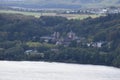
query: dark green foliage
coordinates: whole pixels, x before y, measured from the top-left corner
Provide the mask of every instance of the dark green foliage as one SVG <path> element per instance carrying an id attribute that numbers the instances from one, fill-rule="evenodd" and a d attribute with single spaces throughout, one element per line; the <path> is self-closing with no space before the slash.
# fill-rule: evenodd
<path id="1" fill-rule="evenodd" d="M 58 16 L 54 17 L 56 16 L 41 16 L 39 20 L 41 21 L 39 22 L 43 25 L 41 26 L 47 26 L 51 27 L 49 26 L 53 27 L 58 24 L 65 23 L 63 22 L 67 21 L 67 19 L 63 17 Z"/>
<path id="2" fill-rule="evenodd" d="M 88 18 L 84 20 L 67 20 L 66 18 L 60 17 L 54 16 L 56 17 L 47 16 L 43 16 L 40 18 L 35 18 L 31 16 L 26 16 L 18 14 L 14 15 L 10 14 L 0 14 L 0 60 L 37 60 L 52 61 L 67 62 L 71 63 L 90 64 L 108 65 L 113 66 L 120 67 L 120 14 L 113 14 L 102 17 L 104 16 L 102 16 L 98 18 L 92 19 L 93 18 Z M 37 42 L 43 42 L 40 39 L 41 36 L 50 35 L 54 32 L 56 31 L 60 32 L 60 33 L 63 38 L 67 32 L 71 31 L 71 30 L 77 34 L 80 38 L 85 38 L 81 40 L 83 42 L 77 43 L 77 42 L 73 40 L 68 47 L 64 47 L 63 45 L 58 46 L 44 45 L 44 43 L 41 43 L 39 46 L 35 47 L 31 47 L 26 44 L 26 43 L 30 41 Z M 88 47 L 87 44 L 91 42 L 104 42 L 100 48 L 96 47 Z M 29 54 L 24 53 L 27 50 L 33 50 L 33 52 Z M 36 50 L 39 52 L 34 52 L 34 50 Z"/>

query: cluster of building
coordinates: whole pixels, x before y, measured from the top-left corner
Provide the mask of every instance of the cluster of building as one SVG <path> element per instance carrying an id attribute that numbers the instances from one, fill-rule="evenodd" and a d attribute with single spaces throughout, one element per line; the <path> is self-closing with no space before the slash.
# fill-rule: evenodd
<path id="1" fill-rule="evenodd" d="M 105 42 L 89 42 L 91 43 L 87 43 L 88 48 L 89 47 L 92 47 L 101 48 L 102 46 Z"/>
<path id="2" fill-rule="evenodd" d="M 40 42 L 41 40 L 44 44 L 44 42 L 50 44 L 58 45 L 62 45 L 66 47 L 67 47 L 73 42 L 71 41 L 75 41 L 77 45 L 78 44 L 82 44 L 84 46 L 97 48 L 101 48 L 102 46 L 105 42 L 100 41 L 102 42 L 87 42 L 85 38 L 81 37 L 79 37 L 72 31 L 71 31 L 67 33 L 66 34 L 64 37 L 61 36 L 59 32 L 55 32 L 49 36 L 44 36 L 40 37 Z M 26 50 L 25 53 L 27 55 L 34 55 L 32 54 L 37 55 L 41 56 L 41 58 L 44 57 L 44 53 L 39 53 L 36 49 L 32 49 L 30 50 Z M 59 49 L 53 48 L 52 47 L 51 51 L 55 51 L 55 52 L 59 51 Z"/>
<path id="3" fill-rule="evenodd" d="M 91 42 L 89 43 L 84 41 L 86 41 L 84 37 L 79 37 L 76 35 L 77 34 L 72 31 L 71 31 L 67 33 L 66 34 L 64 37 L 61 36 L 59 32 L 54 32 L 52 35 L 48 36 L 44 36 L 40 37 L 40 40 L 43 42 L 49 43 L 57 45 L 60 45 L 69 46 L 72 41 L 74 41 L 78 44 L 83 43 L 83 45 L 85 45 L 89 47 L 98 47 L 99 48 L 103 46 L 101 45 L 105 42 Z"/>
<path id="4" fill-rule="evenodd" d="M 120 13 L 120 8 L 114 8 L 111 7 L 107 8 L 101 8 L 91 9 L 87 9 L 85 12 L 93 14 L 111 14 Z"/>
<path id="5" fill-rule="evenodd" d="M 74 9 L 46 9 L 42 8 L 44 9 L 38 8 L 31 8 L 17 7 L 10 7 L 10 9 L 20 11 L 26 11 L 35 12 L 46 13 L 50 13 L 63 14 L 111 14 L 120 13 L 120 7 L 113 7 L 99 8 L 88 8 Z"/>
<path id="6" fill-rule="evenodd" d="M 77 36 L 76 35 L 73 31 L 71 31 L 67 33 L 65 37 L 61 37 L 60 33 L 58 32 L 54 32 L 52 35 L 48 36 L 44 36 L 40 37 L 41 40 L 47 43 L 52 43 L 58 45 L 66 45 L 66 46 L 70 44 L 71 42 L 75 40 L 75 41 L 79 42 L 80 40 L 81 39 Z"/>
<path id="7" fill-rule="evenodd" d="M 67 14 L 111 14 L 120 13 L 120 7 L 110 7 L 106 8 L 92 8 L 86 9 L 72 10 L 68 10 L 64 12 Z"/>

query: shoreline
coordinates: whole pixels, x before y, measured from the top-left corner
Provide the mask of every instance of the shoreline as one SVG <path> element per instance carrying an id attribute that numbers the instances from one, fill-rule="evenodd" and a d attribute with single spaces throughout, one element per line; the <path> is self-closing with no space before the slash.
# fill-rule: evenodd
<path id="1" fill-rule="evenodd" d="M 113 68 L 120 69 L 119 67 L 106 65 L 93 64 L 83 64 L 77 63 L 67 62 L 63 62 L 51 61 L 38 61 L 32 60 L 34 61 L 26 60 L 0 60 L 1 63 L 2 61 L 5 62 L 29 62 L 33 63 L 31 62 L 35 63 L 33 62 L 38 63 L 54 63 L 63 64 L 67 64 L 72 65 L 70 64 L 78 65 L 82 65 L 91 66 L 89 65 L 94 66 L 102 66 L 100 67 L 104 66 L 102 67 L 108 67 Z"/>

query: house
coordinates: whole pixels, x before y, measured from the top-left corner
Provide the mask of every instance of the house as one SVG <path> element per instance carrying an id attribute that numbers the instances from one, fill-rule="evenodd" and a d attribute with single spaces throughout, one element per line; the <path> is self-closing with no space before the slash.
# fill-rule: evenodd
<path id="1" fill-rule="evenodd" d="M 24 53 L 27 55 L 38 53 L 38 51 L 36 50 L 26 50 Z"/>
<path id="2" fill-rule="evenodd" d="M 72 31 L 70 31 L 67 35 L 69 39 L 74 40 L 75 40 L 76 36 L 76 34 Z"/>
<path id="3" fill-rule="evenodd" d="M 54 32 L 52 36 L 54 38 L 52 39 L 58 40 L 60 37 L 60 33 L 58 32 Z"/>
<path id="4" fill-rule="evenodd" d="M 26 50 L 25 53 L 27 56 L 38 56 L 42 58 L 44 58 L 44 53 L 40 53 L 36 50 Z"/>
<path id="5" fill-rule="evenodd" d="M 44 36 L 39 38 L 41 39 L 41 40 L 47 43 L 52 40 L 53 40 L 53 37 L 49 36 Z"/>
<path id="6" fill-rule="evenodd" d="M 89 47 L 92 47 L 101 48 L 104 42 L 90 42 L 92 43 L 87 43 L 88 48 Z"/>

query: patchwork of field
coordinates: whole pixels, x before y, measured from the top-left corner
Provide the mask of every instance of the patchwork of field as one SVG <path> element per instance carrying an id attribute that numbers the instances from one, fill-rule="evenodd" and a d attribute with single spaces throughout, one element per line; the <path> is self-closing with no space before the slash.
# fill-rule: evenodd
<path id="1" fill-rule="evenodd" d="M 29 16 L 34 16 L 38 18 L 41 16 L 60 16 L 65 17 L 69 19 L 81 19 L 79 20 L 84 19 L 90 17 L 94 18 L 102 16 L 103 15 L 99 15 L 91 14 L 93 15 L 83 14 L 64 14 L 50 13 L 46 13 L 36 12 L 32 12 L 20 11 L 6 10 L 0 10 L 0 13 L 6 13 L 17 14 L 21 14 Z"/>

